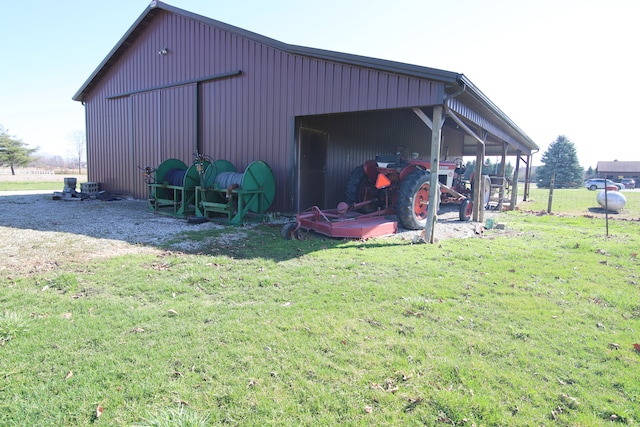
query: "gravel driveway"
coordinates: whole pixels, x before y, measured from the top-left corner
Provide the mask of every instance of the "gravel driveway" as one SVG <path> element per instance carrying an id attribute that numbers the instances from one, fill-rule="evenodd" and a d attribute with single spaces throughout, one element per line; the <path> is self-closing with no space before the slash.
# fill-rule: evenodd
<path id="1" fill-rule="evenodd" d="M 180 233 L 186 231 L 221 230 L 221 235 L 216 238 L 226 243 L 245 238 L 247 228 L 229 227 L 212 222 L 205 222 L 201 224 L 191 224 L 184 220 L 152 213 L 147 208 L 146 201 L 127 198 L 115 201 L 83 200 L 76 198 L 68 200 L 54 200 L 52 191 L 0 191 L 0 275 L 8 276 L 15 272 L 30 274 L 50 270 L 70 260 L 101 258 L 130 253 L 160 252 L 159 245 L 166 243 Z M 478 224 L 457 221 L 457 207 L 446 209 L 439 215 L 435 233 L 436 239 L 472 237 L 477 234 Z M 209 242 L 191 241 L 181 238 L 179 243 L 173 243 L 170 248 L 176 251 L 196 250 Z M 422 232 L 405 231 L 398 234 L 401 239 L 411 240 Z"/>
<path id="2" fill-rule="evenodd" d="M 69 200 L 54 200 L 52 191 L 11 192 L 0 192 L 0 275 L 17 271 L 30 273 L 55 268 L 60 262 L 74 259 L 107 257 L 120 254 L 159 251 L 157 245 L 164 243 L 180 232 L 226 228 L 210 221 L 200 224 L 190 224 L 185 220 L 154 214 L 147 210 L 146 201 L 129 199 L 105 202 L 93 199 L 81 201 L 76 198 Z M 243 233 L 238 229 L 229 229 L 234 234 Z M 175 250 L 190 249 L 176 245 Z M 185 246 L 194 243 L 185 241 Z"/>

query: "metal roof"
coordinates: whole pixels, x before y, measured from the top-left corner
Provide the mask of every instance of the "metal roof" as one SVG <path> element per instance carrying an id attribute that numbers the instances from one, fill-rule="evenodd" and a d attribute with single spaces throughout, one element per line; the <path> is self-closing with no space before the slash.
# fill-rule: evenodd
<path id="1" fill-rule="evenodd" d="M 634 174 L 640 173 L 640 161 L 599 161 L 597 164 L 597 172 L 619 172 L 636 173 Z"/>
<path id="2" fill-rule="evenodd" d="M 540 148 L 502 111 L 463 74 L 444 70 L 363 56 L 287 44 L 271 38 L 172 6 L 159 1 L 152 1 L 75 94 L 72 99 L 83 102 L 93 87 L 111 67 L 145 30 L 156 15 L 162 10 L 183 16 L 264 44 L 292 54 L 305 56 L 380 70 L 396 74 L 444 83 L 449 95 L 454 94 L 457 100 L 477 113 L 495 123 L 497 128 L 487 130 L 515 147 L 529 153 Z"/>

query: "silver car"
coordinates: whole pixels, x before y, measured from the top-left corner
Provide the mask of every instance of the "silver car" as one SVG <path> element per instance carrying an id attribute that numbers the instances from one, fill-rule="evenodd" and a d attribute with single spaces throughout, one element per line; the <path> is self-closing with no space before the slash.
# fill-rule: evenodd
<path id="1" fill-rule="evenodd" d="M 584 184 L 585 188 L 590 190 L 603 189 L 605 188 L 605 183 L 604 185 L 605 180 L 601 178 L 595 178 L 593 179 L 586 180 Z M 614 182 L 608 179 L 606 181 L 608 187 L 617 187 L 618 190 L 621 190 L 625 188 L 624 184 Z"/>

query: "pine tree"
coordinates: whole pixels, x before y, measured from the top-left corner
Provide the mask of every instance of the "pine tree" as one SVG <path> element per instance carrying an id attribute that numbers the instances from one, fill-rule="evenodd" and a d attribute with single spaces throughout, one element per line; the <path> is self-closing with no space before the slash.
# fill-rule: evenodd
<path id="1" fill-rule="evenodd" d="M 581 186 L 583 181 L 584 171 L 580 165 L 578 160 L 575 145 L 566 136 L 560 135 L 549 147 L 543 154 L 541 160 L 543 164 L 537 168 L 536 175 L 538 188 L 549 188 L 551 177 L 555 172 L 554 188 L 577 188 Z"/>
<path id="2" fill-rule="evenodd" d="M 11 137 L 0 125 L 0 166 L 9 166 L 13 175 L 15 175 L 15 166 L 26 166 L 34 160 L 31 156 L 38 150 L 36 149 L 28 148 L 26 144 L 21 140 Z"/>

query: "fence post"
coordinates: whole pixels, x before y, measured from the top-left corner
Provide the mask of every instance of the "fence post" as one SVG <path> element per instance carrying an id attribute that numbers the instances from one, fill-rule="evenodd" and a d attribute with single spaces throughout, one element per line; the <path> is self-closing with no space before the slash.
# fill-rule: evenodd
<path id="1" fill-rule="evenodd" d="M 555 179 L 555 171 L 553 171 L 550 178 L 550 185 L 548 202 L 547 213 L 551 213 L 552 207 L 553 192 Z"/>

